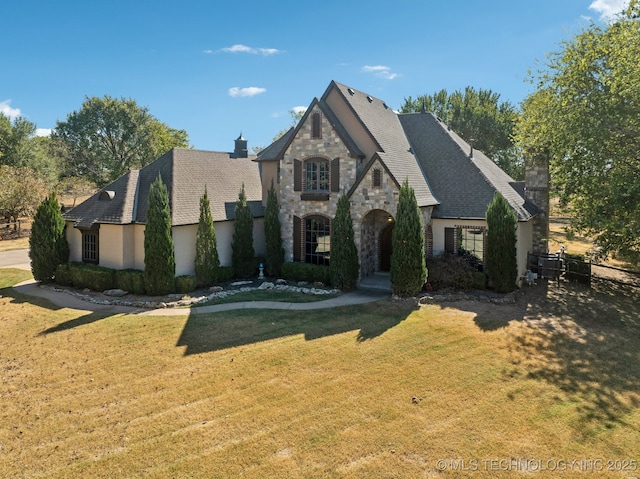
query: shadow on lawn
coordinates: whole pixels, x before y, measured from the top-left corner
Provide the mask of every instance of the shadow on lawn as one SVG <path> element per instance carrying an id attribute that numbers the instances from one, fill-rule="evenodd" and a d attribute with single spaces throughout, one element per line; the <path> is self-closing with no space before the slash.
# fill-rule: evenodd
<path id="1" fill-rule="evenodd" d="M 409 307 L 388 301 L 380 301 L 363 305 L 306 311 L 261 310 L 247 309 L 208 314 L 190 314 L 176 346 L 186 346 L 185 355 L 204 353 L 295 335 L 303 334 L 307 341 L 351 331 L 359 330 L 357 341 L 365 341 L 378 337 L 404 320 L 413 309 Z"/>
<path id="2" fill-rule="evenodd" d="M 474 322 L 482 329 L 488 331 L 504 326 L 515 320 L 522 322 L 522 327 L 515 328 L 508 338 L 515 375 L 536 380 L 543 380 L 557 387 L 564 392 L 564 397 L 557 397 L 558 403 L 573 408 L 578 428 L 585 438 L 603 427 L 611 428 L 624 423 L 624 415 L 640 406 L 640 289 L 622 286 L 606 281 L 595 281 L 592 288 L 577 284 L 552 282 L 525 289 L 517 304 L 500 313 L 501 306 L 490 307 L 479 313 Z M 492 311 L 496 319 L 491 319 Z"/>
<path id="3" fill-rule="evenodd" d="M 51 311 L 57 311 L 65 308 L 56 305 L 47 299 L 29 295 L 25 295 L 16 291 L 14 287 L 10 287 L 0 289 L 0 297 L 10 298 L 10 303 L 14 305 L 27 304 L 45 308 Z M 64 322 L 40 332 L 40 336 L 62 331 L 89 324 L 106 318 L 113 315 L 112 313 L 100 312 L 92 312 L 84 315 Z"/>

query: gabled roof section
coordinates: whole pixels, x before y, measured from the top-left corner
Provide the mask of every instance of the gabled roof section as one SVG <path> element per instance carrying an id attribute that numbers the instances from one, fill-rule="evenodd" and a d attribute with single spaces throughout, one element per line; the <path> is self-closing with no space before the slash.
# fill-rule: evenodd
<path id="1" fill-rule="evenodd" d="M 233 158 L 233 153 L 174 148 L 139 171 L 133 171 L 122 177 L 64 215 L 65 219 L 74 221 L 76 227 L 89 227 L 94 224 L 104 223 L 119 224 L 146 223 L 150 185 L 160 174 L 168 190 L 172 221 L 172 226 L 198 224 L 199 218 L 200 198 L 203 194 L 206 186 L 210 202 L 213 221 L 233 220 L 235 216 L 235 203 L 243 183 L 244 183 L 247 200 L 254 217 L 264 217 L 264 209 L 262 205 L 262 189 L 258 163 L 254 163 L 255 155 L 251 155 L 247 158 Z M 115 191 L 114 199 L 109 201 L 98 200 L 102 191 Z"/>
<path id="2" fill-rule="evenodd" d="M 515 181 L 479 150 L 474 150 L 471 154 L 471 146 L 455 133 L 449 129 L 431 113 L 399 114 L 399 119 L 436 197 L 440 201 L 440 205 L 434 209 L 433 217 L 440 218 L 485 219 L 486 210 L 496 192 L 501 193 L 514 211 L 519 221 L 527 221 L 537 213 L 537 209 L 533 203 L 525 200 L 521 184 Z"/>
<path id="3" fill-rule="evenodd" d="M 354 140 L 352 138 L 328 105 L 323 101 L 315 98 L 305 112 L 305 113 L 295 127 L 293 127 L 277 140 L 259 153 L 256 161 L 269 161 L 280 160 L 291 143 L 299 131 L 305 123 L 309 115 L 316 106 L 320 109 L 349 151 L 350 157 L 361 158 L 365 156 Z"/>
<path id="4" fill-rule="evenodd" d="M 378 155 L 398 184 L 402 184 L 406 179 L 413 189 L 419 206 L 431 206 L 439 204 L 429 186 L 427 179 L 413 153 L 397 114 L 383 101 L 342 84 L 332 81 L 323 98 L 327 97 L 333 88 L 337 89 L 352 111 L 380 148 Z"/>

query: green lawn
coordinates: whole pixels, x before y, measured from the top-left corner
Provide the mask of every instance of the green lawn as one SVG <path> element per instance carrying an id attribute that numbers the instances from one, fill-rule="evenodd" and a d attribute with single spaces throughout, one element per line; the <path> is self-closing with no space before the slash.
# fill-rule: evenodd
<path id="1" fill-rule="evenodd" d="M 640 303 L 637 292 L 550 285 L 527 289 L 517 304 L 500 306 L 472 302 L 416 307 L 412 304 L 384 301 L 363 306 L 305 312 L 242 310 L 185 317 L 162 317 L 96 314 L 61 308 L 20 296 L 7 286 L 21 280 L 24 273 L 0 269 L 0 424 L 0 477 L 50 478 L 123 477 L 179 478 L 278 477 L 380 478 L 451 477 L 487 478 L 502 477 L 632 477 L 640 474 L 632 471 L 561 472 L 549 470 L 521 475 L 512 459 L 541 460 L 548 469 L 553 461 L 590 459 L 630 461 L 640 459 Z M 633 467 L 631 463 L 613 463 L 612 468 Z"/>

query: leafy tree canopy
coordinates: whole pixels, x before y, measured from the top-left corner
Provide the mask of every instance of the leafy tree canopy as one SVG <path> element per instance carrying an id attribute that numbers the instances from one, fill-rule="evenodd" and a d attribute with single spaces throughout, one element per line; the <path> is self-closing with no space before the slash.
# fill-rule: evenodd
<path id="1" fill-rule="evenodd" d="M 47 195 L 48 191 L 48 183 L 37 172 L 28 167 L 13 167 L 5 165 L 0 165 L 0 177 L 1 181 L 0 194 L 0 216 L 6 219 L 17 219 L 24 216 L 30 216 L 34 214 L 40 203 L 41 198 Z"/>
<path id="2" fill-rule="evenodd" d="M 522 154 L 514 145 L 512 138 L 519 111 L 509 102 L 501 102 L 499 94 L 488 90 L 466 87 L 464 91 L 457 90 L 451 93 L 444 89 L 430 95 L 419 95 L 415 100 L 411 97 L 407 98 L 400 109 L 401 113 L 421 112 L 423 108 L 427 111 L 432 112 L 475 148 L 482 151 L 495 161 L 500 167 L 515 179 L 522 179 L 524 174 Z"/>
<path id="3" fill-rule="evenodd" d="M 640 65 L 640 22 L 636 19 L 640 10 L 639 1 L 633 0 L 626 14 L 603 27 L 592 23 L 573 38 L 564 42 L 560 51 L 550 54 L 546 63 L 540 71 L 532 74 L 532 80 L 538 89 L 526 100 L 516 139 L 529 156 L 549 155 L 553 185 L 561 200 L 572 212 L 572 228 L 592 238 L 605 254 L 618 251 L 638 260 L 640 256 Z"/>
<path id="4" fill-rule="evenodd" d="M 150 115 L 146 107 L 141 107 L 132 99 L 106 97 L 86 97 L 80 110 L 70 113 L 65 121 L 58 121 L 52 135 L 59 153 L 65 158 L 65 176 L 86 176 L 90 180 L 101 186 L 114 180 L 131 170 L 141 168 L 173 147 L 188 147 L 188 136 L 186 131 L 171 128 Z"/>

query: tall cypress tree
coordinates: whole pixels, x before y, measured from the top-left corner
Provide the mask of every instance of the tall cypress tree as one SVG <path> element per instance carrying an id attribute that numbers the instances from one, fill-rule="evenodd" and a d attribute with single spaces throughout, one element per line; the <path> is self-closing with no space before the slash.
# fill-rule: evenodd
<path id="1" fill-rule="evenodd" d="M 175 260 L 174 245 L 171 230 L 171 218 L 167 188 L 159 173 L 157 178 L 151 185 L 149 192 L 147 216 L 147 221 L 145 229 L 144 247 L 145 251 L 145 265 L 144 276 L 146 293 L 150 295 L 160 295 L 169 293 L 174 290 L 175 274 Z"/>
<path id="2" fill-rule="evenodd" d="M 39 205 L 33 221 L 29 242 L 29 256 L 31 260 L 31 267 L 33 276 L 36 281 L 47 282 L 54 279 L 56 267 L 60 264 L 68 262 L 69 256 L 69 246 L 65 234 L 65 223 L 54 191 Z"/>
<path id="3" fill-rule="evenodd" d="M 220 265 L 217 247 L 215 232 L 206 185 L 205 190 L 203 195 L 200 200 L 200 213 L 197 233 L 196 234 L 196 247 L 195 268 L 196 278 L 199 284 L 210 285 L 214 283 L 216 278 L 216 274 Z"/>
<path id="4" fill-rule="evenodd" d="M 255 255 L 253 245 L 253 216 L 247 203 L 244 185 L 243 183 L 235 209 L 235 217 L 232 247 L 232 263 L 235 273 L 238 278 L 246 278 L 251 276 L 255 273 L 256 269 Z"/>
<path id="5" fill-rule="evenodd" d="M 487 274 L 496 292 L 509 292 L 516 289 L 517 269 L 516 237 L 517 218 L 506 200 L 501 194 L 496 192 L 493 199 L 486 212 L 487 229 L 486 260 Z"/>
<path id="6" fill-rule="evenodd" d="M 425 255 L 423 225 L 420 211 L 418 207 L 414 191 L 405 180 L 400 190 L 395 224 L 392 235 L 392 247 L 390 279 L 394 294 L 403 297 L 412 296 L 420 292 L 427 278 L 427 270 L 425 262 Z"/>
<path id="7" fill-rule="evenodd" d="M 279 218 L 279 207 L 277 197 L 274 186 L 273 179 L 270 188 L 268 191 L 267 202 L 265 212 L 265 220 L 266 262 L 265 266 L 268 274 L 272 276 L 280 276 L 282 265 L 284 261 L 284 250 L 282 246 L 281 229 L 281 224 Z"/>
<path id="8" fill-rule="evenodd" d="M 350 202 L 346 194 L 343 194 L 338 201 L 337 205 L 336 214 L 332 222 L 331 243 L 331 253 L 329 265 L 330 279 L 332 285 L 342 290 L 349 290 L 355 288 L 359 274 L 359 267 L 358 254 L 354 239 L 353 221 L 350 212 Z"/>

